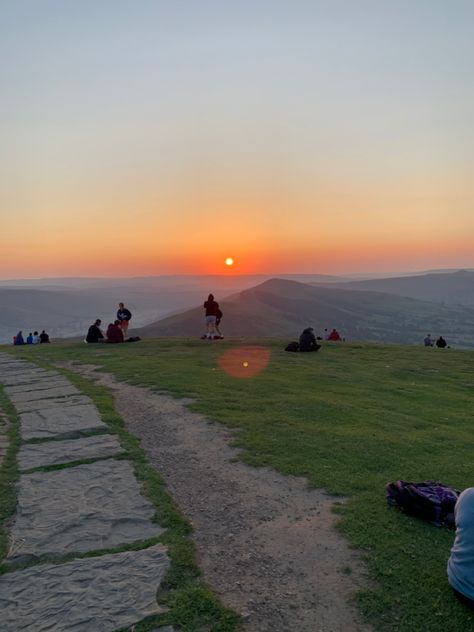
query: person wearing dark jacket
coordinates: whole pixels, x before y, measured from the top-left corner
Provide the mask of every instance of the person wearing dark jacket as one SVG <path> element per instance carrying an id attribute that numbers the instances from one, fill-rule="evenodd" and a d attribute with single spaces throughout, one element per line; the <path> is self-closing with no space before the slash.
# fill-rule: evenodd
<path id="1" fill-rule="evenodd" d="M 125 309 L 124 303 L 120 302 L 119 304 L 119 308 L 117 312 L 117 319 L 122 330 L 124 338 L 128 330 L 129 324 L 132 317 L 131 313 L 126 307 Z"/>
<path id="2" fill-rule="evenodd" d="M 24 345 L 25 343 L 22 333 L 21 329 L 14 338 L 14 345 Z"/>
<path id="3" fill-rule="evenodd" d="M 124 338 L 123 331 L 120 326 L 120 321 L 116 320 L 114 323 L 110 323 L 107 330 L 106 335 L 107 338 L 106 343 L 124 343 Z"/>
<path id="4" fill-rule="evenodd" d="M 313 328 L 309 327 L 304 330 L 300 336 L 299 341 L 299 352 L 314 352 L 318 351 L 321 347 L 317 342 L 314 332 Z"/>
<path id="5" fill-rule="evenodd" d="M 88 343 L 97 343 L 103 341 L 104 337 L 102 332 L 100 328 L 101 320 L 97 319 L 94 324 L 90 326 L 85 340 Z"/>
<path id="6" fill-rule="evenodd" d="M 205 310 L 206 326 L 206 333 L 202 337 L 202 339 L 219 339 L 220 336 L 217 336 L 215 330 L 215 326 L 217 318 L 217 314 L 219 313 L 219 305 L 214 299 L 213 294 L 209 294 L 208 299 L 205 301 L 203 306 Z"/>
<path id="7" fill-rule="evenodd" d="M 442 336 L 438 336 L 440 337 L 436 340 L 436 343 L 435 343 L 438 348 L 444 348 L 447 346 L 447 342 L 445 340 Z"/>
<path id="8" fill-rule="evenodd" d="M 50 343 L 49 335 L 43 330 L 39 337 L 40 341 L 40 343 Z"/>

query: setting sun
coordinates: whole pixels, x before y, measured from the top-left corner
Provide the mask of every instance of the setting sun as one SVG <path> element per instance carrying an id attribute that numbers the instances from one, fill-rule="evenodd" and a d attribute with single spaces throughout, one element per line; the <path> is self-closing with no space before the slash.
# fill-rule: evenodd
<path id="1" fill-rule="evenodd" d="M 228 266 L 232 266 L 234 264 L 234 260 L 230 257 L 228 257 L 227 259 L 226 257 L 225 264 Z"/>

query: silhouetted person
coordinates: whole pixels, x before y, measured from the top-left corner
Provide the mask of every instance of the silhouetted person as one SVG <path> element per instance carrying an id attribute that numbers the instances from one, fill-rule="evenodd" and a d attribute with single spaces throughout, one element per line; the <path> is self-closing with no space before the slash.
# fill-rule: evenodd
<path id="1" fill-rule="evenodd" d="M 309 328 L 304 329 L 299 339 L 299 352 L 314 352 L 318 351 L 321 347 L 317 342 L 314 332 L 313 328 L 309 327 Z"/>
<path id="2" fill-rule="evenodd" d="M 341 341 L 341 337 L 340 335 L 334 327 L 329 335 L 328 340 L 333 341 Z"/>
<path id="3" fill-rule="evenodd" d="M 123 331 L 120 325 L 120 321 L 116 320 L 114 323 L 110 323 L 107 330 L 106 335 L 107 338 L 106 343 L 124 343 L 124 336 Z"/>
<path id="4" fill-rule="evenodd" d="M 206 333 L 202 337 L 202 339 L 209 339 L 218 338 L 218 336 L 215 336 L 215 324 L 217 319 L 217 315 L 219 310 L 219 305 L 214 299 L 213 294 L 209 294 L 208 299 L 205 301 L 203 306 L 205 310 L 206 326 Z"/>
<path id="5" fill-rule="evenodd" d="M 85 340 L 88 343 L 97 343 L 103 340 L 104 338 L 102 331 L 100 330 L 101 320 L 97 319 L 94 324 L 90 326 Z"/>
<path id="6" fill-rule="evenodd" d="M 49 335 L 43 330 L 39 337 L 40 341 L 40 343 L 49 343 L 50 341 Z"/>
<path id="7" fill-rule="evenodd" d="M 454 512 L 455 516 L 456 535 L 449 560 L 447 569 L 449 582 L 459 600 L 471 608 L 474 608 L 474 488 L 471 487 L 464 490 L 460 495 L 456 503 Z"/>
<path id="8" fill-rule="evenodd" d="M 123 332 L 124 337 L 128 330 L 129 325 L 132 315 L 130 311 L 125 307 L 123 302 L 120 302 L 116 317 Z"/>
<path id="9" fill-rule="evenodd" d="M 440 337 L 436 340 L 436 343 L 435 343 L 438 348 L 444 348 L 447 346 L 447 342 L 445 340 L 442 336 L 438 336 Z"/>
<path id="10" fill-rule="evenodd" d="M 428 335 L 424 338 L 424 346 L 427 347 L 433 347 L 433 341 L 430 334 L 426 334 Z"/>
<path id="11" fill-rule="evenodd" d="M 14 345 L 24 345 L 25 343 L 22 333 L 21 329 L 14 338 Z"/>

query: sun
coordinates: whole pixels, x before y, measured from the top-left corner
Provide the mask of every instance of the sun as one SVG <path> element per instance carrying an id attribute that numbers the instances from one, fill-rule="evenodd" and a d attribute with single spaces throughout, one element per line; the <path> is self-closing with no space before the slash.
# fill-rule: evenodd
<path id="1" fill-rule="evenodd" d="M 227 266 L 231 266 L 235 263 L 234 262 L 233 258 L 229 257 L 225 259 L 225 263 Z"/>

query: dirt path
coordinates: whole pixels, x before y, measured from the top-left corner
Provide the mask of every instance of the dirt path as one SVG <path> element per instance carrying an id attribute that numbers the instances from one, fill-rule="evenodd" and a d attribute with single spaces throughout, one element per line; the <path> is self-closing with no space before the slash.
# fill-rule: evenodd
<path id="1" fill-rule="evenodd" d="M 115 381 L 113 376 L 95 372 L 97 367 L 69 364 L 68 367 L 113 389 L 116 407 L 132 433 L 139 437 L 150 461 L 165 479 L 170 493 L 193 525 L 198 558 L 205 580 L 221 596 L 223 603 L 243 614 L 243 632 L 369 632 L 372 628 L 362 622 L 349 600 L 352 592 L 365 584 L 361 561 L 334 528 L 335 517 L 331 510 L 335 499 L 318 490 L 308 490 L 305 479 L 280 475 L 271 469 L 249 467 L 238 460 L 238 450 L 231 447 L 232 435 L 225 427 L 210 423 L 202 416 L 189 411 L 184 400 Z"/>

